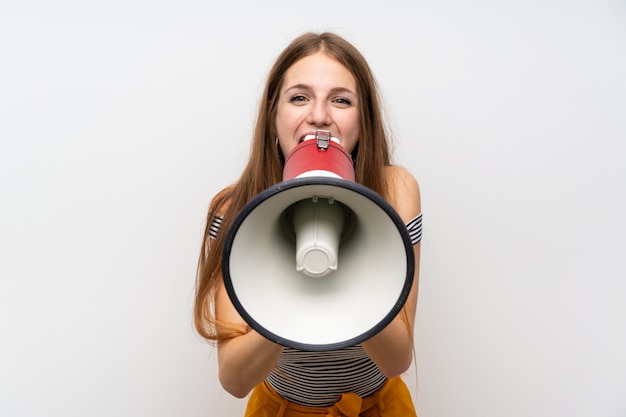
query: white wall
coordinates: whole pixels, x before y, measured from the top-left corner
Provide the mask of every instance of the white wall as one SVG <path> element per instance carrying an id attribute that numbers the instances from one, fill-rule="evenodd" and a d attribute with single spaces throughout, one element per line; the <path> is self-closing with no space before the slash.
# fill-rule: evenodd
<path id="1" fill-rule="evenodd" d="M 383 88 L 397 141 L 397 160 L 417 175 L 422 187 L 425 217 L 420 300 L 417 325 L 418 385 L 413 372 L 407 376 L 421 417 L 576 416 L 623 417 L 626 413 L 626 288 L 625 250 L 626 172 L 626 4 L 620 0 L 460 1 L 375 2 L 371 1 L 262 2 L 158 1 L 57 2 L 4 0 L 0 5 L 0 416 L 237 416 L 245 405 L 222 391 L 216 378 L 215 353 L 193 333 L 191 317 L 194 271 L 207 206 L 212 195 L 236 177 L 246 158 L 253 117 L 266 72 L 278 52 L 295 36 L 307 30 L 332 29 L 352 40 L 369 60 Z"/>

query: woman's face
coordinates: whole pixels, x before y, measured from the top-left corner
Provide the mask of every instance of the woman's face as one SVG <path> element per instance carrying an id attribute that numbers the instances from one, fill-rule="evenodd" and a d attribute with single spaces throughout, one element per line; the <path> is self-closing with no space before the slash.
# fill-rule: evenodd
<path id="1" fill-rule="evenodd" d="M 307 134 L 314 134 L 318 130 L 326 130 L 331 132 L 332 136 L 338 138 L 342 146 L 349 152 L 353 150 L 359 138 L 359 106 L 355 79 L 345 66 L 322 52 L 301 58 L 286 71 L 279 95 L 276 120 L 276 126 L 280 148 L 285 158 Z"/>

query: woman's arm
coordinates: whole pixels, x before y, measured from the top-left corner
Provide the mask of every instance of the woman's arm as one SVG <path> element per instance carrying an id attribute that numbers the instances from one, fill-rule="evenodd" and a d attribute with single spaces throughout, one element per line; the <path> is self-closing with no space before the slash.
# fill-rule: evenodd
<path id="1" fill-rule="evenodd" d="M 269 341 L 254 330 L 250 331 L 242 335 L 218 342 L 218 353 L 219 375 L 220 382 L 225 390 L 234 396 L 240 398 L 245 397 L 254 387 L 260 383 L 269 375 L 276 365 L 283 350 L 282 346 Z M 232 304 L 223 284 L 219 286 L 216 296 L 216 316 L 217 320 L 241 325 L 242 329 L 248 327 Z"/>
<path id="2" fill-rule="evenodd" d="M 387 377 L 394 377 L 403 373 L 410 367 L 413 357 L 413 334 L 418 294 L 420 255 L 420 244 L 418 243 L 413 246 L 415 257 L 415 268 L 413 284 L 403 309 L 392 321 L 389 325 L 376 335 L 361 344 L 368 355 L 377 365 Z M 420 193 L 418 184 L 414 177 L 402 167 L 392 166 L 386 168 L 390 187 L 390 203 L 406 224 L 421 213 Z"/>
<path id="3" fill-rule="evenodd" d="M 239 398 L 245 397 L 253 388 L 264 380 L 269 375 L 276 365 L 284 348 L 272 342 L 263 337 L 257 332 L 251 329 L 239 314 L 229 298 L 220 273 L 220 275 L 215 294 L 214 305 L 215 320 L 219 323 L 228 323 L 230 327 L 241 328 L 241 335 L 218 341 L 217 347 L 218 353 L 219 380 L 224 389 L 232 395 Z M 213 201 L 212 206 L 217 206 L 216 213 L 225 213 L 229 210 L 230 202 L 228 195 L 233 188 L 229 187 L 219 193 Z M 219 233 L 225 233 L 227 230 L 220 230 Z"/>

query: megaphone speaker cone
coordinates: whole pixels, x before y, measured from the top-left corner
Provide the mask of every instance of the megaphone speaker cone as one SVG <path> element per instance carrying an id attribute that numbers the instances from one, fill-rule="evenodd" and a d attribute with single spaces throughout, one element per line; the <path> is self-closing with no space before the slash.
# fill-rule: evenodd
<path id="1" fill-rule="evenodd" d="M 251 200 L 237 216 L 227 232 L 222 259 L 224 285 L 233 304 L 242 317 L 253 329 L 274 342 L 301 350 L 320 351 L 343 348 L 362 342 L 379 332 L 399 313 L 407 298 L 413 281 L 414 261 L 412 246 L 405 225 L 390 205 L 375 192 L 355 182 L 332 177 L 308 177 L 284 181 L 264 191 Z M 293 223 L 292 230 L 285 227 L 286 212 Z M 304 252 L 300 260 L 296 252 Z"/>

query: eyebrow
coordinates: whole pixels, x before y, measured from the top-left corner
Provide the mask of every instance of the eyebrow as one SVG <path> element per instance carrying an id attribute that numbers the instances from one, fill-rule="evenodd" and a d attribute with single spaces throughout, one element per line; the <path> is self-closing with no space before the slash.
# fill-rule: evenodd
<path id="1" fill-rule="evenodd" d="M 332 94 L 343 93 L 353 94 L 356 98 L 357 94 L 357 93 L 347 88 L 343 87 L 335 87 L 330 90 L 331 95 Z M 296 84 L 294 85 L 289 87 L 284 90 L 284 92 L 287 92 L 291 90 L 306 90 L 311 91 L 312 89 L 309 85 L 305 84 Z"/>

